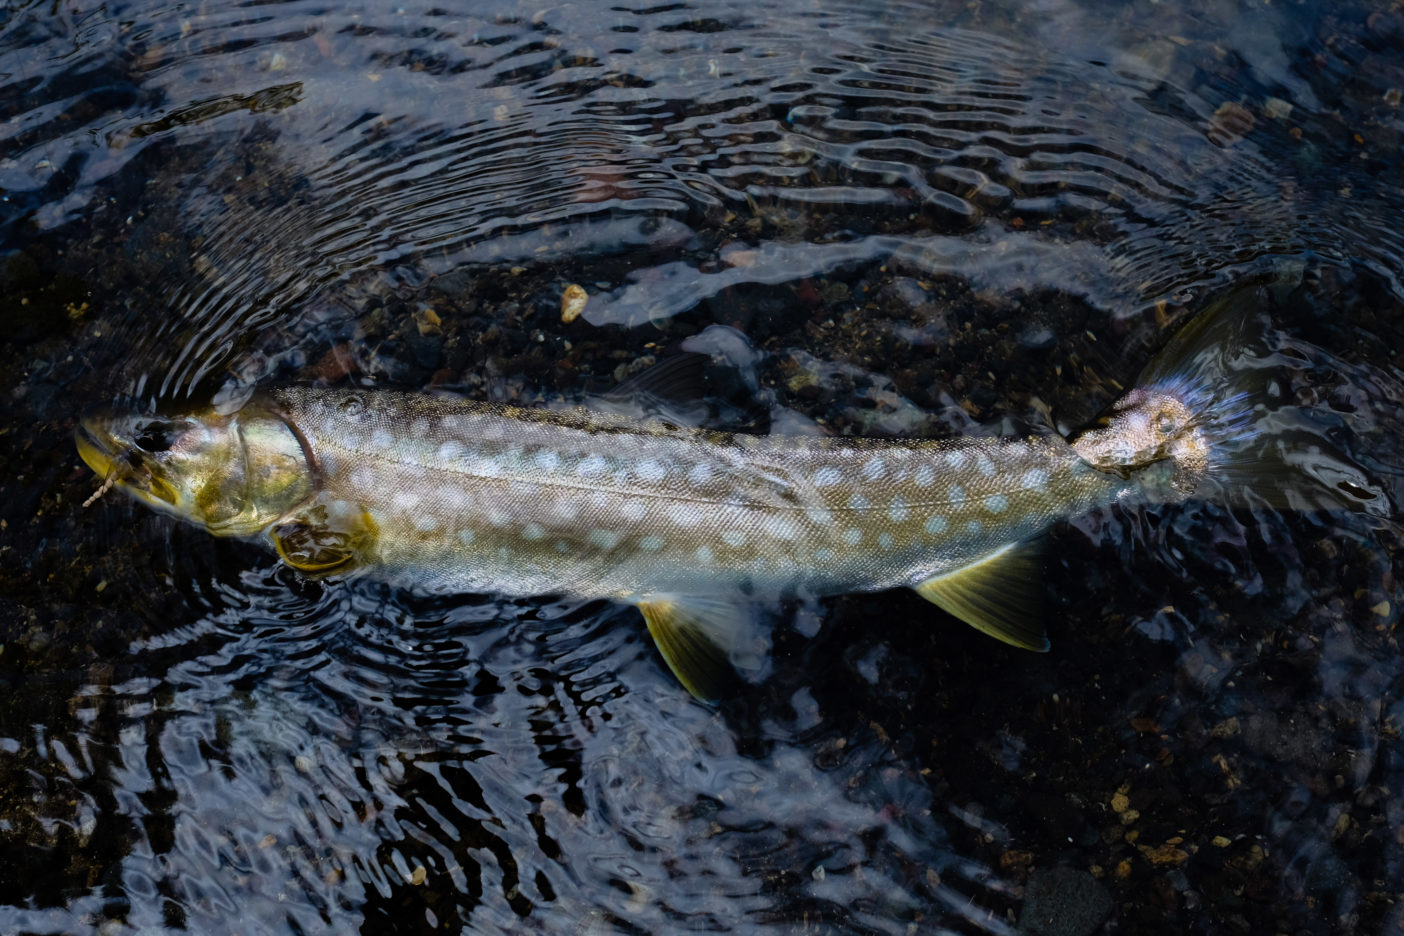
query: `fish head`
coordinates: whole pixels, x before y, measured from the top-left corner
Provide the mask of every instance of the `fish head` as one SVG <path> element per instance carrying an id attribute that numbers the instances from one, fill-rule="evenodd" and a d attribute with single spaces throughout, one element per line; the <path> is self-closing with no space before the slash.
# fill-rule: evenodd
<path id="1" fill-rule="evenodd" d="M 1137 387 L 1122 396 L 1094 426 L 1073 437 L 1072 445 L 1080 456 L 1098 470 L 1114 473 L 1124 478 L 1140 475 L 1144 482 L 1167 485 L 1175 495 L 1189 496 L 1210 467 L 1211 439 L 1197 417 L 1199 409 L 1193 400 L 1185 399 L 1171 388 Z"/>
<path id="2" fill-rule="evenodd" d="M 216 535 L 241 536 L 259 532 L 308 498 L 315 489 L 313 466 L 296 431 L 272 410 L 253 402 L 232 414 L 218 414 L 212 407 L 163 417 L 118 410 L 97 412 L 81 420 L 75 434 L 79 457 L 110 486 L 115 486 L 155 509 L 201 525 Z"/>

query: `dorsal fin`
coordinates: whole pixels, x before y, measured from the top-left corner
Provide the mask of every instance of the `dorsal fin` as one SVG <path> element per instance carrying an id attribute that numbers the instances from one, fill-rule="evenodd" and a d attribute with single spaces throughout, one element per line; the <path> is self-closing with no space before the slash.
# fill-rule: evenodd
<path id="1" fill-rule="evenodd" d="M 1042 625 L 1041 550 L 1036 543 L 1010 543 L 960 569 L 929 578 L 914 587 L 918 594 L 979 630 L 1012 645 L 1041 652 L 1048 651 L 1049 643 Z"/>

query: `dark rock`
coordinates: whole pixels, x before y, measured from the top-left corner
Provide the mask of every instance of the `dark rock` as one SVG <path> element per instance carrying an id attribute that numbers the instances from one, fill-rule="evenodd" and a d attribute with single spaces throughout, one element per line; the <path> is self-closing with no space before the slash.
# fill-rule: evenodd
<path id="1" fill-rule="evenodd" d="M 1071 868 L 1060 867 L 1034 872 L 1027 885 L 1025 901 L 1019 922 L 1019 932 L 1036 936 L 1089 936 L 1099 928 L 1113 910 L 1112 898 L 1104 886 L 1089 873 Z"/>

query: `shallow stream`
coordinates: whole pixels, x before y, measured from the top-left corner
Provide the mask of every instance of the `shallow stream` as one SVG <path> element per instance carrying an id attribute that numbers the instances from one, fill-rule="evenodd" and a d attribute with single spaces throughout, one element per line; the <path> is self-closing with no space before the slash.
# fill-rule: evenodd
<path id="1" fill-rule="evenodd" d="M 1396 507 L 1404 493 L 1404 12 L 1365 2 L 741 2 L 677 3 L 40 1 L 0 7 L 0 929 L 3 933 L 1028 933 L 1384 933 L 1404 930 L 1404 693 Z M 690 700 L 659 659 L 633 609 L 552 598 L 422 597 L 368 581 L 303 581 L 255 544 L 216 539 L 115 495 L 81 508 L 97 485 L 71 444 L 77 417 L 115 400 L 168 404 L 286 381 L 445 390 L 476 398 L 544 404 L 601 394 L 683 347 L 710 352 L 708 419 L 733 428 L 911 436 L 1078 427 L 1108 405 L 1192 313 L 1246 283 L 1268 318 L 1249 355 L 1271 380 L 1273 420 L 1308 480 L 1295 509 L 1203 503 L 1071 518 L 1048 537 L 1049 654 L 1022 653 L 972 631 L 905 591 L 780 608 L 766 671 L 714 708 Z M 590 295 L 580 319 L 562 322 L 561 295 L 574 284 Z"/>

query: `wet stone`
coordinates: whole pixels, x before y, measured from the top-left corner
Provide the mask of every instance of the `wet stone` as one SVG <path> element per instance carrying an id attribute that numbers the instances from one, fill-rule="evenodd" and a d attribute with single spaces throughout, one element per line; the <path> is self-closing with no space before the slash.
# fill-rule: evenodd
<path id="1" fill-rule="evenodd" d="M 1033 872 L 1026 887 L 1024 906 L 1019 918 L 1019 932 L 1031 936 L 1092 936 L 1114 909 L 1111 896 L 1105 887 L 1089 873 L 1071 868 L 1060 867 Z"/>

